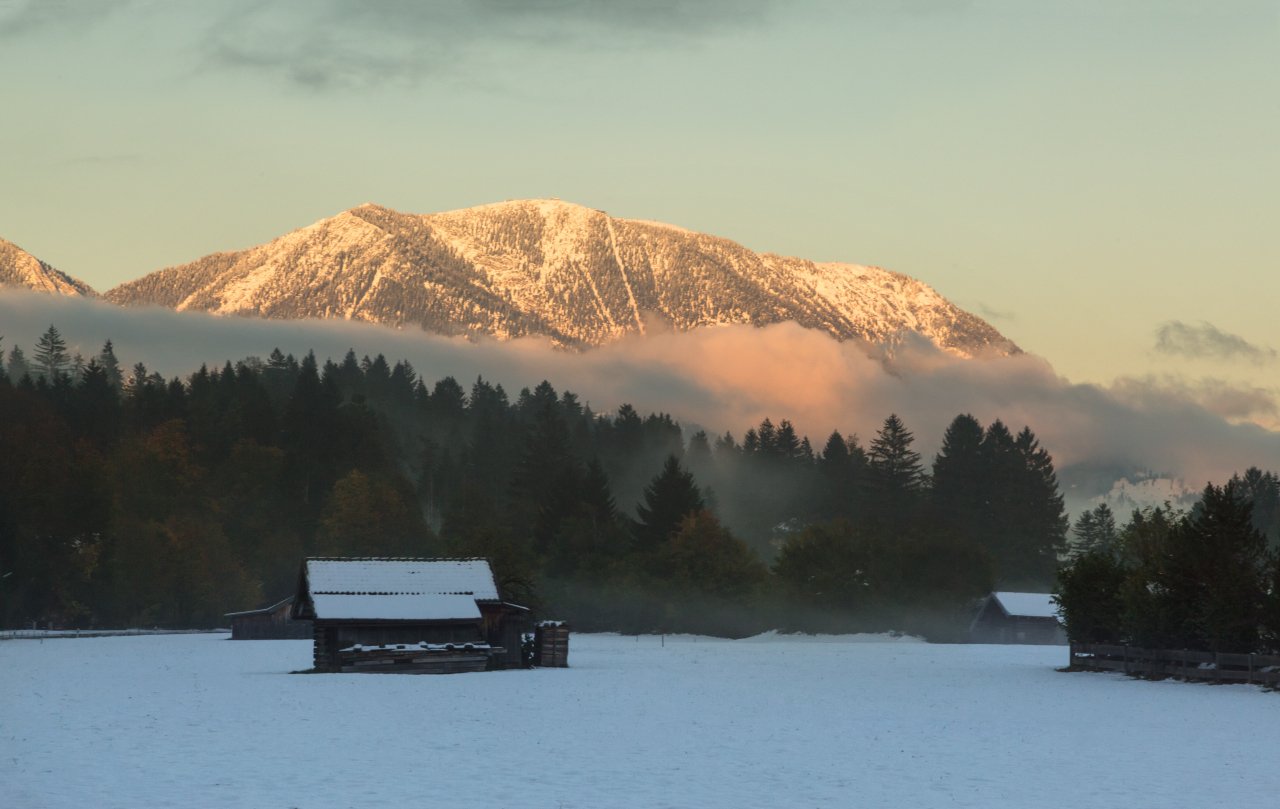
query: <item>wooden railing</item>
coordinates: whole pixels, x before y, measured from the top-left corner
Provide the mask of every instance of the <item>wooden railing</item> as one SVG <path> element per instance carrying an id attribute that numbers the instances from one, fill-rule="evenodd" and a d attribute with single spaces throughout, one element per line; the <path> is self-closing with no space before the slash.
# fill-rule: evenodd
<path id="1" fill-rule="evenodd" d="M 1189 680 L 1229 683 L 1252 683 L 1276 687 L 1280 686 L 1280 655 L 1269 655 L 1207 652 L 1188 650 L 1157 650 L 1128 646 L 1072 643 L 1070 649 L 1070 664 L 1072 668 L 1122 672 L 1131 675 L 1156 678 L 1170 677 Z"/>

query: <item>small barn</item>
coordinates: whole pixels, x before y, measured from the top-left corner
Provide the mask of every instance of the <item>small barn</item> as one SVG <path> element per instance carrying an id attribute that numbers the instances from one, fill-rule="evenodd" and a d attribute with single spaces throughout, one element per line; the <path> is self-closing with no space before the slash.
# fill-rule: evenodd
<path id="1" fill-rule="evenodd" d="M 312 627 L 310 622 L 305 620 L 293 620 L 290 616 L 294 598 L 291 596 L 272 605 L 258 609 L 228 613 L 223 616 L 230 620 L 233 640 L 296 639 L 308 639 L 312 637 Z"/>
<path id="2" fill-rule="evenodd" d="M 528 623 L 528 608 L 501 600 L 488 560 L 476 559 L 363 558 L 307 558 L 303 563 L 291 613 L 293 619 L 312 621 L 315 670 L 423 673 L 447 673 L 521 667 L 521 639 Z"/>
<path id="3" fill-rule="evenodd" d="M 1051 594 L 1015 592 L 993 592 L 983 599 L 970 627 L 970 642 L 993 644 L 1031 644 L 1054 645 L 1067 643 L 1066 635 L 1057 613 L 1058 609 Z"/>

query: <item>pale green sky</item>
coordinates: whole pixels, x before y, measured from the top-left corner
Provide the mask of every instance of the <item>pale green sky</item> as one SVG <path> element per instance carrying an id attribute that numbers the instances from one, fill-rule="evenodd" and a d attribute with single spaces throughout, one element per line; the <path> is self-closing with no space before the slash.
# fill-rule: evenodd
<path id="1" fill-rule="evenodd" d="M 938 0 L 818 2 L 619 0 L 475 0 L 471 3 L 245 2 L 0 2 L 0 235 L 100 289 L 216 250 L 246 247 L 368 200 L 418 213 L 514 198 L 555 196 L 629 217 L 656 219 L 733 238 L 754 249 L 885 266 L 920 278 L 990 322 L 1074 381 L 1109 382 L 1118 376 L 1173 375 L 1169 384 L 1209 392 L 1215 378 L 1235 386 L 1279 390 L 1280 222 L 1280 9 L 1277 2 L 945 2 Z M 1156 352 L 1156 331 L 1173 320 L 1190 326 L 1181 353 Z"/>

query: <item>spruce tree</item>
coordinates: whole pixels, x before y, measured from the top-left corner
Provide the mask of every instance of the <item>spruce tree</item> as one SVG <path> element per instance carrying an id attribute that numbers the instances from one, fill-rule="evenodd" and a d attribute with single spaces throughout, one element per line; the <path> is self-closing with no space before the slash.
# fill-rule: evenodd
<path id="1" fill-rule="evenodd" d="M 955 417 L 944 434 L 941 448 L 933 463 L 931 501 L 934 525 L 946 535 L 968 542 L 980 543 L 988 521 L 991 480 L 984 474 L 982 448 L 984 433 L 982 425 L 972 415 L 964 414 Z"/>
<path id="2" fill-rule="evenodd" d="M 1093 552 L 1112 555 L 1116 552 L 1119 537 L 1113 513 L 1105 502 L 1085 512 L 1078 517 L 1073 529 L 1075 539 L 1072 549 L 1072 556 L 1076 557 Z"/>
<path id="3" fill-rule="evenodd" d="M 8 376 L 10 380 L 15 386 L 25 378 L 29 377 L 31 370 L 24 353 L 20 346 L 15 346 L 10 350 L 7 369 Z"/>
<path id="4" fill-rule="evenodd" d="M 33 354 L 33 362 L 37 372 L 51 383 L 55 382 L 62 376 L 66 374 L 71 365 L 71 358 L 67 351 L 67 343 L 55 326 L 51 324 L 44 334 L 37 340 L 37 346 Z"/>
<path id="5" fill-rule="evenodd" d="M 1188 646 L 1223 652 L 1249 652 L 1257 649 L 1268 580 L 1269 560 L 1264 537 L 1253 526 L 1251 505 L 1237 481 L 1233 480 L 1220 487 L 1207 485 L 1196 511 L 1175 530 L 1174 573 L 1182 578 L 1194 595 L 1194 634 Z"/>
<path id="6" fill-rule="evenodd" d="M 112 341 L 108 339 L 104 344 L 102 349 L 97 358 L 97 363 L 103 370 L 112 389 L 118 392 L 122 389 L 124 380 L 119 361 L 115 354 Z"/>
<path id="7" fill-rule="evenodd" d="M 1052 584 L 1060 555 L 1065 551 L 1067 531 L 1070 525 L 1058 484 L 1052 458 L 1039 442 L 1029 427 L 1024 427 L 1015 440 L 1015 449 L 1021 462 L 1020 477 L 1015 503 L 1020 506 L 1015 513 L 1019 520 L 1017 528 L 1022 537 L 1015 547 L 1015 568 L 1023 580 L 1048 588 Z"/>
<path id="8" fill-rule="evenodd" d="M 925 481 L 925 477 L 919 454 L 910 448 L 915 438 L 896 414 L 892 414 L 886 420 L 871 443 L 868 454 L 868 518 L 895 533 L 903 532 L 916 516 Z"/>
<path id="9" fill-rule="evenodd" d="M 637 505 L 636 511 L 640 519 L 635 532 L 641 550 L 651 550 L 660 546 L 669 539 L 685 516 L 705 509 L 705 503 L 700 489 L 695 482 L 692 474 L 683 470 L 675 455 L 669 455 L 662 470 L 644 490 L 642 504 Z"/>

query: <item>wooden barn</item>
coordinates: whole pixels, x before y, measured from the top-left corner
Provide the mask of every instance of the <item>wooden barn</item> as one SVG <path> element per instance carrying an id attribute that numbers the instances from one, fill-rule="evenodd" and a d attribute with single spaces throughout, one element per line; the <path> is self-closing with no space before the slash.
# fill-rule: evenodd
<path id="1" fill-rule="evenodd" d="M 1053 594 L 1012 592 L 994 592 L 984 598 L 970 628 L 970 642 L 993 644 L 1018 644 L 1065 645 L 1068 640 L 1057 614 L 1057 606 L 1052 600 Z"/>
<path id="2" fill-rule="evenodd" d="M 528 622 L 528 608 L 502 601 L 487 559 L 334 558 L 308 558 L 303 563 L 291 615 L 296 620 L 312 621 L 316 671 L 432 673 L 447 673 L 521 667 L 521 639 Z"/>
<path id="3" fill-rule="evenodd" d="M 312 637 L 312 627 L 310 621 L 290 619 L 294 597 L 289 597 L 272 605 L 258 609 L 224 614 L 230 620 L 233 640 L 296 639 L 307 639 Z"/>

